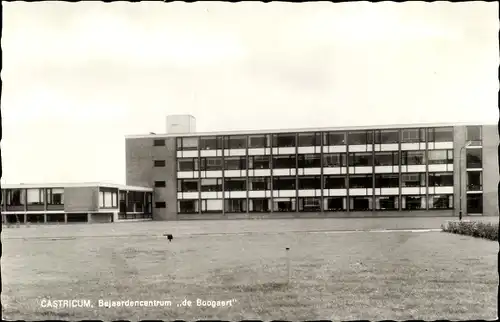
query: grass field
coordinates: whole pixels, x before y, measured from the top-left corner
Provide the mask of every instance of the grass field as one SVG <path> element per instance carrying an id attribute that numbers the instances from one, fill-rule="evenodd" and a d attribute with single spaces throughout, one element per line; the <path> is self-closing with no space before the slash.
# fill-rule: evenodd
<path id="1" fill-rule="evenodd" d="M 63 319 L 70 320 L 93 319 L 111 320 L 124 319 L 157 319 L 168 320 L 223 319 L 230 320 L 253 319 L 309 319 L 368 319 L 372 320 L 393 319 L 494 319 L 497 315 L 497 264 L 498 246 L 496 242 L 438 232 L 401 232 L 317 233 L 297 232 L 294 221 L 276 222 L 276 233 L 272 232 L 273 221 L 260 221 L 261 233 L 252 222 L 219 222 L 219 232 L 239 232 L 256 231 L 252 234 L 234 234 L 204 235 L 200 233 L 217 233 L 216 229 L 202 228 L 203 222 L 182 223 L 178 225 L 146 223 L 107 225 L 82 225 L 10 229 L 3 230 L 2 283 L 3 319 Z M 98 307 L 98 299 L 117 300 L 171 300 L 172 307 Z M 40 300 L 49 298 L 54 300 L 91 299 L 94 308 L 42 308 Z M 196 306 L 196 299 L 220 301 L 236 300 L 230 306 L 213 308 Z M 292 277 L 288 285 L 287 278 L 285 247 L 289 247 Z M 159 234 L 168 228 L 175 232 L 173 242 L 169 243 Z M 192 307 L 177 307 L 185 298 L 194 302 Z M 56 235 L 63 236 L 75 235 L 73 239 L 51 240 Z M 315 230 L 313 220 L 307 230 Z M 330 224 L 323 220 L 323 229 Z M 430 227 L 404 227 L 409 228 L 434 228 Z"/>

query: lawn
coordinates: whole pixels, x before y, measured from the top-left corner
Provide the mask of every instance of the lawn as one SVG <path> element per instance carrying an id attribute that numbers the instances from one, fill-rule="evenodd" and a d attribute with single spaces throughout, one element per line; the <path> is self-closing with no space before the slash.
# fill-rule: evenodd
<path id="1" fill-rule="evenodd" d="M 60 235 L 70 235 L 65 229 L 81 232 L 72 239 L 57 240 L 33 237 L 55 235 L 53 228 L 13 228 L 4 230 L 2 264 L 3 300 L 3 319 L 64 319 L 69 320 L 94 319 L 110 320 L 125 319 L 154 319 L 171 320 L 222 319 L 231 320 L 254 319 L 272 320 L 329 319 L 335 320 L 358 319 L 382 320 L 433 319 L 494 319 L 497 315 L 497 262 L 498 244 L 491 241 L 439 232 L 406 232 L 312 233 L 287 231 L 247 234 L 191 235 L 178 229 L 171 244 L 158 234 L 133 236 L 127 224 L 113 226 L 115 237 L 83 237 L 110 225 L 81 225 L 58 227 Z M 172 307 L 98 307 L 98 299 L 141 301 L 145 300 L 172 301 Z M 49 298 L 56 300 L 88 299 L 92 301 L 94 308 L 42 308 L 40 300 Z M 225 307 L 201 307 L 196 305 L 196 299 L 215 301 L 235 300 Z M 287 285 L 287 276 L 285 247 L 290 247 L 291 279 Z M 153 223 L 138 223 L 134 225 L 139 232 Z M 194 302 L 192 306 L 177 307 L 185 298 Z M 193 231 L 199 232 L 201 222 L 190 222 Z M 129 237 L 118 237 L 120 229 L 125 229 Z M 14 238 L 24 234 L 31 237 L 23 239 Z"/>

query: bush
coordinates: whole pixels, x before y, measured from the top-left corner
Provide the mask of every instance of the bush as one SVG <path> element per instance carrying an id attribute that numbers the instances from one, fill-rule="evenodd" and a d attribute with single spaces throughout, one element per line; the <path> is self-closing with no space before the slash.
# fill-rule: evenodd
<path id="1" fill-rule="evenodd" d="M 498 241 L 498 234 L 499 228 L 498 224 L 485 223 L 481 222 L 467 221 L 450 221 L 445 224 L 441 226 L 443 231 L 456 234 L 465 235 L 479 238 L 490 239 L 488 240 Z"/>

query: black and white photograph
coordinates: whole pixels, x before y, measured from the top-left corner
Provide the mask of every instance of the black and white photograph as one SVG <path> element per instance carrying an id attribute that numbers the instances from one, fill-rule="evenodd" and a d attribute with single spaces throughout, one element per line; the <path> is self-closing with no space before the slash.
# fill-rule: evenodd
<path id="1" fill-rule="evenodd" d="M 285 321 L 412 320 L 498 320 L 499 265 L 499 193 L 499 2 L 282 2 L 152 1 L 124 2 L 2 1 L 1 180 L 1 303 L 3 321 L 160 320 Z"/>

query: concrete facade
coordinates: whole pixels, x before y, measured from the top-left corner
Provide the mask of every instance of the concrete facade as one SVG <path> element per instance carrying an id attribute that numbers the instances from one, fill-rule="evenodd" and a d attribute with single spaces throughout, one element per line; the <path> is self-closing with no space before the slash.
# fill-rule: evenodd
<path id="1" fill-rule="evenodd" d="M 73 187 L 69 188 L 64 188 L 64 212 L 74 212 L 81 213 L 94 212 L 98 211 L 99 207 L 99 187 Z"/>
<path id="2" fill-rule="evenodd" d="M 499 143 L 498 126 L 494 125 L 483 126 L 482 136 L 483 144 L 483 152 L 482 156 L 483 168 L 483 214 L 490 216 L 498 216 L 499 214 L 498 204 L 499 182 L 499 165 L 498 161 L 499 147 Z"/>
<path id="3" fill-rule="evenodd" d="M 152 199 L 153 189 L 148 187 L 115 185 L 111 184 L 88 183 L 80 184 L 30 184 L 2 185 L 2 193 L 4 197 L 10 193 L 21 195 L 22 205 L 17 201 L 15 205 L 4 198 L 2 206 L 2 223 L 38 223 L 111 222 L 134 220 L 152 220 L 152 205 L 148 202 Z M 43 202 L 36 201 L 31 207 L 27 206 L 27 197 L 28 191 L 34 192 L 32 198 L 43 196 Z M 49 204 L 48 200 L 50 193 L 61 194 L 61 198 Z M 136 198 L 127 203 L 127 194 L 135 194 Z M 120 200 L 120 196 L 125 196 L 125 200 Z M 138 194 L 140 200 L 136 200 Z"/>
<path id="4" fill-rule="evenodd" d="M 464 148 L 467 141 L 467 126 L 477 126 L 472 124 L 464 125 L 432 125 L 396 126 L 330 129 L 289 130 L 263 131 L 174 134 L 160 134 L 126 137 L 127 184 L 154 186 L 156 181 L 165 182 L 165 187 L 154 188 L 154 201 L 161 204 L 165 203 L 165 208 L 154 208 L 152 217 L 157 220 L 222 219 L 256 218 L 362 217 L 457 216 L 461 208 L 465 217 L 467 213 L 467 180 L 466 157 L 468 148 Z M 210 193 L 199 191 L 196 198 L 199 210 L 188 214 L 179 212 L 177 187 L 179 176 L 177 164 L 179 158 L 195 158 L 200 165 L 203 158 L 221 156 L 223 164 L 228 156 L 243 156 L 249 163 L 250 155 L 248 146 L 239 152 L 224 148 L 220 150 L 190 150 L 186 154 L 177 148 L 178 141 L 182 138 L 234 137 L 262 135 L 270 136 L 276 133 L 295 133 L 297 139 L 301 133 L 321 133 L 359 131 L 364 130 L 376 133 L 380 130 L 431 129 L 440 127 L 453 127 L 453 142 L 429 142 L 427 137 L 417 150 L 424 151 L 427 158 L 432 150 L 453 150 L 453 164 L 445 165 L 436 164 L 431 167 L 426 160 L 424 175 L 428 185 L 430 172 L 452 172 L 453 186 L 421 189 L 426 200 L 433 195 L 453 195 L 452 209 L 430 209 L 428 204 L 423 210 L 402 210 L 402 188 L 398 188 L 399 192 L 399 211 L 379 211 L 374 209 L 369 211 L 352 211 L 347 204 L 348 211 L 324 211 L 323 198 L 328 197 L 322 188 L 319 196 L 317 191 L 312 197 L 321 199 L 321 210 L 314 212 L 299 211 L 298 203 L 300 198 L 306 198 L 306 195 L 299 195 L 298 185 L 293 198 L 297 202 L 294 210 L 286 213 L 280 212 L 256 213 L 249 211 L 250 191 L 233 193 L 241 196 L 239 200 L 246 200 L 246 211 L 235 213 L 226 211 L 225 201 L 235 197 L 225 189 L 225 179 L 229 172 L 237 174 L 229 175 L 244 178 L 248 186 L 251 171 L 211 171 L 220 173 L 211 176 L 200 168 L 187 177 L 195 181 L 199 178 L 212 178 L 217 177 L 222 179 L 222 192 Z M 482 149 L 483 175 L 483 215 L 498 215 L 497 200 L 497 187 L 499 179 L 498 162 L 498 131 L 495 125 L 482 126 L 482 147 L 470 147 Z M 223 207 L 220 213 L 201 212 L 203 198 L 222 198 Z M 307 153 L 320 155 L 323 161 L 323 152 L 326 148 L 322 142 L 320 146 L 312 146 Z M 299 170 L 297 157 L 296 170 L 288 173 L 296 178 L 296 186 L 301 176 L 306 176 L 304 170 Z M 273 190 L 273 178 L 285 175 L 276 174 L 271 163 L 270 174 L 263 175 L 271 179 L 271 191 Z M 269 151 L 258 155 L 270 155 L 272 159 L 282 148 L 277 149 L 270 146 Z M 306 152 L 299 152 L 300 147 L 296 144 L 294 148 L 288 148 L 295 157 Z M 367 151 L 383 151 L 374 143 L 366 146 Z M 401 159 L 403 151 L 411 151 L 412 147 L 403 149 L 400 140 L 397 150 Z M 321 171 L 314 175 L 321 177 L 321 183 L 323 187 L 326 175 L 321 167 Z M 268 191 L 262 196 L 273 202 L 274 194 Z M 165 166 L 155 167 L 154 160 L 165 160 Z M 377 195 L 373 188 L 370 196 L 374 203 Z M 348 144 L 342 153 L 362 150 L 351 150 Z M 375 183 L 375 166 L 372 167 L 373 183 Z M 395 173 L 402 176 L 401 165 Z M 347 203 L 349 203 L 350 189 L 347 189 Z M 218 197 L 201 197 L 208 194 Z M 159 146 L 155 141 L 165 141 Z M 405 170 L 409 172 L 422 170 Z M 284 172 L 279 169 L 276 173 Z"/>

